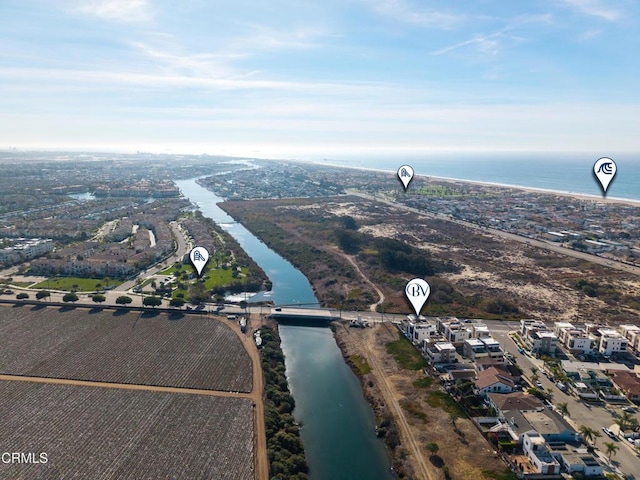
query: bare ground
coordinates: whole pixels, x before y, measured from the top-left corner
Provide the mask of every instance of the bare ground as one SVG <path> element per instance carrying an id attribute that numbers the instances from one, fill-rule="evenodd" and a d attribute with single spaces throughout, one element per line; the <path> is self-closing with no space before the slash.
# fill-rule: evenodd
<path id="1" fill-rule="evenodd" d="M 424 377 L 423 372 L 400 369 L 394 358 L 386 351 L 386 343 L 397 340 L 397 331 L 392 324 L 378 324 L 368 329 L 350 329 L 344 324 L 337 324 L 336 337 L 345 359 L 355 354 L 365 359 L 371 368 L 371 373 L 359 375 L 366 396 L 373 408 L 379 425 L 391 418 L 393 423 L 387 429 L 387 439 L 394 461 L 394 467 L 401 478 L 440 480 L 445 478 L 444 467 L 448 469 L 451 478 L 463 480 L 477 480 L 493 478 L 490 472 L 498 474 L 504 471 L 506 467 L 470 419 L 458 418 L 453 422 L 449 414 L 439 406 L 433 407 L 428 403 L 430 392 L 443 391 L 436 380 L 428 389 L 416 388 L 412 382 Z M 435 458 L 425 447 L 431 442 L 437 443 L 439 450 Z M 396 431 L 400 443 L 396 444 Z"/>

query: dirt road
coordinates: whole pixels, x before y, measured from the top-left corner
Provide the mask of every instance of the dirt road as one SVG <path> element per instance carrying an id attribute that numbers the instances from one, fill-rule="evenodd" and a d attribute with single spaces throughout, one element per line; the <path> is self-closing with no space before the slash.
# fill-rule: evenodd
<path id="1" fill-rule="evenodd" d="M 420 450 L 420 443 L 415 437 L 409 425 L 402 409 L 397 399 L 400 397 L 393 387 L 391 383 L 386 377 L 385 372 L 374 351 L 376 336 L 373 331 L 379 328 L 388 328 L 388 325 L 379 324 L 373 327 L 366 337 L 358 334 L 352 334 L 347 327 L 345 328 L 354 343 L 358 345 L 358 351 L 365 359 L 371 368 L 371 373 L 375 379 L 374 383 L 378 386 L 385 403 L 390 409 L 399 430 L 402 445 L 410 452 L 412 459 L 411 464 L 415 471 L 416 478 L 423 480 L 434 480 L 439 478 L 431 472 Z M 363 332 L 358 329 L 358 333 Z"/>

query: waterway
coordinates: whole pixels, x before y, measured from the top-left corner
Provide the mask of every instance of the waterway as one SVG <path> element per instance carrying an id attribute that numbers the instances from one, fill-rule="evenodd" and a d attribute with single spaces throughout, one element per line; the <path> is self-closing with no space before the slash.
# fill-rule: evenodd
<path id="1" fill-rule="evenodd" d="M 358 380 L 343 359 L 332 332 L 329 328 L 280 325 L 280 332 L 285 359 L 287 376 L 296 405 L 293 416 L 303 425 L 302 435 L 312 480 L 333 480 L 350 479 L 389 480 L 394 478 L 389 469 L 390 462 L 382 440 L 375 437 L 375 420 L 370 407 L 364 398 Z M 306 277 L 288 262 L 271 250 L 244 227 L 236 222 L 215 204 L 224 200 L 197 184 L 195 179 L 175 181 L 183 194 L 199 207 L 204 215 L 212 219 L 233 236 L 247 253 L 260 265 L 273 283 L 272 292 L 252 300 L 270 298 L 277 304 L 306 304 L 317 307 L 318 302 Z"/>

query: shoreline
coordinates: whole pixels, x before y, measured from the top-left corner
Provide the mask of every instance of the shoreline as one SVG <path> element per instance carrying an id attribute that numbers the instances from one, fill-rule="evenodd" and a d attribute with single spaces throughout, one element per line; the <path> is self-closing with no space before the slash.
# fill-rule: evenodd
<path id="1" fill-rule="evenodd" d="M 635 199 L 619 197 L 605 197 L 577 192 L 557 190 L 519 185 L 457 178 L 416 173 L 415 176 L 440 181 L 451 183 L 465 183 L 487 187 L 493 187 L 519 190 L 530 193 L 537 193 L 568 197 L 584 201 L 591 201 L 604 203 L 625 204 L 633 206 L 640 206 L 640 199 Z M 396 172 L 392 170 L 380 168 L 348 166 L 331 164 L 316 161 L 302 162 L 320 166 L 341 168 L 351 170 L 356 170 L 379 173 L 395 174 Z"/>

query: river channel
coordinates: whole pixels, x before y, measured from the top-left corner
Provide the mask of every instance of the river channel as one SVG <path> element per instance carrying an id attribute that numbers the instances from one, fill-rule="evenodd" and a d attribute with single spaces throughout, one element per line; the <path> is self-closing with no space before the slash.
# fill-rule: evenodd
<path id="1" fill-rule="evenodd" d="M 374 416 L 362 393 L 358 380 L 343 359 L 332 332 L 329 328 L 280 325 L 280 332 L 285 359 L 287 376 L 296 405 L 293 416 L 303 425 L 302 435 L 312 480 L 340 480 L 344 479 L 387 480 L 394 478 L 389 469 L 390 462 L 382 440 L 376 438 Z M 269 298 L 277 304 L 300 304 L 319 305 L 309 282 L 305 276 L 254 236 L 243 226 L 237 223 L 215 204 L 224 200 L 197 184 L 195 179 L 175 181 L 185 196 L 201 210 L 204 215 L 212 219 L 233 236 L 241 246 L 263 269 L 273 283 L 272 292 L 254 299 Z"/>

